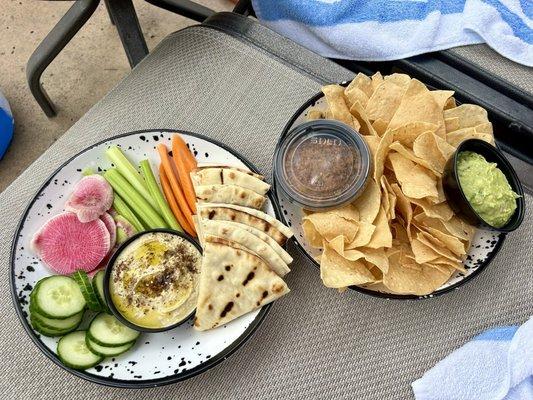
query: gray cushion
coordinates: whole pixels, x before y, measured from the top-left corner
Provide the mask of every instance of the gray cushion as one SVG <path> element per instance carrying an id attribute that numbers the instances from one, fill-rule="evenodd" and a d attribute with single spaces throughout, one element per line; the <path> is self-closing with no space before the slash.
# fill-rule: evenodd
<path id="1" fill-rule="evenodd" d="M 410 383 L 444 356 L 482 330 L 495 325 L 521 323 L 531 314 L 533 301 L 533 277 L 531 243 L 532 215 L 529 211 L 521 231 L 510 235 L 501 253 L 484 273 L 461 289 L 439 298 L 422 301 L 388 301 L 372 298 L 350 291 L 340 294 L 321 285 L 318 272 L 292 247 L 295 263 L 286 280 L 293 291 L 275 304 L 265 322 L 245 346 L 219 366 L 188 381 L 163 388 L 134 391 L 112 389 L 85 382 L 60 369 L 39 352 L 24 332 L 15 314 L 9 295 L 9 250 L 17 222 L 24 208 L 41 184 L 63 161 L 94 142 L 123 132 L 151 128 L 180 128 L 206 134 L 236 148 L 270 177 L 273 150 L 278 136 L 289 117 L 304 101 L 319 90 L 320 83 L 333 77 L 346 78 L 348 73 L 332 63 L 317 63 L 321 69 L 314 74 L 305 74 L 240 37 L 233 37 L 207 27 L 192 27 L 169 36 L 139 66 L 53 145 L 0 196 L 0 265 L 4 272 L 1 276 L 0 313 L 3 317 L 0 332 L 0 356 L 3 361 L 0 391 L 3 398 L 132 399 L 161 398 L 187 399 L 230 398 L 325 398 L 402 399 L 411 398 Z M 298 56 L 312 61 L 314 56 L 300 48 Z M 528 210 L 532 209 L 532 200 L 527 196 Z"/>

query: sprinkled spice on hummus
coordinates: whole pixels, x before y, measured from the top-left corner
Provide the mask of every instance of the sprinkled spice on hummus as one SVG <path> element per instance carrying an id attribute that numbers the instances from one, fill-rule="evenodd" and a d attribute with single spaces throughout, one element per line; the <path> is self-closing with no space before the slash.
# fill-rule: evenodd
<path id="1" fill-rule="evenodd" d="M 134 324 L 148 328 L 161 328 L 172 325 L 188 317 L 193 311 L 196 305 L 200 259 L 200 252 L 195 246 L 179 236 L 171 233 L 161 232 L 151 232 L 139 237 L 124 248 L 114 263 L 110 281 L 110 290 L 113 303 L 122 315 Z"/>

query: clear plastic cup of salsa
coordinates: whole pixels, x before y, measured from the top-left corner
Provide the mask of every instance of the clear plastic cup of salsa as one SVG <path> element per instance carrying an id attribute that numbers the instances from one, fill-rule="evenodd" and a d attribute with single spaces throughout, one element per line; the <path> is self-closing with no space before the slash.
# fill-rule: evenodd
<path id="1" fill-rule="evenodd" d="M 340 122 L 331 120 L 314 120 L 296 126 L 279 140 L 274 156 L 274 174 L 276 185 L 288 199 L 299 204 L 302 208 L 313 211 L 320 211 L 340 207 L 354 200 L 364 190 L 371 166 L 371 159 L 368 147 L 362 136 L 352 128 Z"/>

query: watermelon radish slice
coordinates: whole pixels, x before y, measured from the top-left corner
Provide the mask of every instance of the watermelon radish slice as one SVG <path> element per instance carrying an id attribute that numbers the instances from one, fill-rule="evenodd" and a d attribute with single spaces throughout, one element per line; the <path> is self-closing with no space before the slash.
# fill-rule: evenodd
<path id="1" fill-rule="evenodd" d="M 137 233 L 137 231 L 135 228 L 127 219 L 120 215 L 115 216 L 117 239 L 117 244 L 121 244 L 127 240 L 130 237 Z"/>
<path id="2" fill-rule="evenodd" d="M 81 223 L 75 213 L 65 212 L 49 219 L 33 237 L 31 245 L 33 249 L 41 259 L 43 263 L 55 272 L 61 274 L 69 274 L 79 269 L 86 271 L 90 271 L 96 268 L 108 253 L 110 249 L 110 235 L 103 221 L 99 219 L 86 223 Z"/>
<path id="3" fill-rule="evenodd" d="M 112 207 L 113 199 L 113 190 L 106 180 L 101 176 L 96 174 L 84 177 L 75 185 L 74 189 L 65 205 L 65 210 L 75 213 L 81 222 L 89 222 L 97 219 Z"/>
<path id="4" fill-rule="evenodd" d="M 110 234 L 110 248 L 112 248 L 115 246 L 117 237 L 117 227 L 115 221 L 112 216 L 108 213 L 106 211 L 100 218 L 104 223 Z"/>

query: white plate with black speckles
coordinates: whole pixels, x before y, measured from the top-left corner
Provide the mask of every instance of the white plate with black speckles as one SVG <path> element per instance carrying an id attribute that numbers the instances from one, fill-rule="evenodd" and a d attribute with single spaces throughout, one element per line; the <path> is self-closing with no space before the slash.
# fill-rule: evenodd
<path id="1" fill-rule="evenodd" d="M 59 360 L 56 354 L 57 338 L 43 337 L 33 330 L 29 322 L 28 309 L 29 294 L 36 282 L 45 277 L 52 274 L 31 251 L 29 244 L 33 235 L 50 217 L 63 211 L 63 205 L 74 185 L 81 177 L 82 168 L 89 167 L 99 171 L 111 167 L 103 152 L 109 145 L 116 145 L 125 150 L 129 158 L 136 164 L 147 157 L 155 164 L 159 161 L 155 147 L 158 142 L 166 143 L 169 147 L 173 131 L 163 130 L 152 130 L 124 134 L 96 144 L 82 151 L 62 165 L 39 190 L 24 212 L 13 242 L 11 258 L 11 290 L 17 312 L 26 330 L 34 342 L 52 361 L 76 375 L 100 384 L 121 387 L 152 387 L 180 381 L 198 374 L 226 359 L 248 339 L 261 323 L 271 307 L 271 303 L 212 331 L 198 332 L 192 328 L 192 320 L 169 331 L 158 333 L 143 333 L 132 350 L 120 356 L 106 359 L 96 367 L 83 371 L 78 371 L 65 367 Z M 199 162 L 218 163 L 243 167 L 259 172 L 254 166 L 242 157 L 222 144 L 201 135 L 180 131 L 181 135 L 188 144 Z M 265 212 L 278 218 L 277 207 L 269 195 L 265 207 Z M 80 329 L 84 328 L 90 319 L 86 316 Z"/>
<path id="2" fill-rule="evenodd" d="M 373 296 L 392 299 L 419 299 L 435 297 L 456 289 L 476 276 L 488 265 L 500 249 L 505 238 L 505 233 L 497 232 L 478 228 L 475 235 L 465 261 L 464 260 L 465 273 L 457 272 L 444 284 L 432 294 L 423 296 L 394 294 L 381 292 L 357 286 L 350 286 L 351 289 Z M 313 248 L 306 242 L 301 225 L 301 221 L 304 215 L 302 208 L 283 195 L 281 191 L 276 189 L 275 179 L 273 183 L 276 199 L 281 210 L 281 221 L 290 226 L 294 233 L 294 240 L 298 248 L 304 253 L 314 266 L 319 267 L 319 263 L 314 259 L 321 254 L 321 250 Z M 326 109 L 325 99 L 322 93 L 318 93 L 301 106 L 289 121 L 283 131 L 281 137 L 285 135 L 294 127 L 308 121 L 307 114 L 311 108 Z"/>

